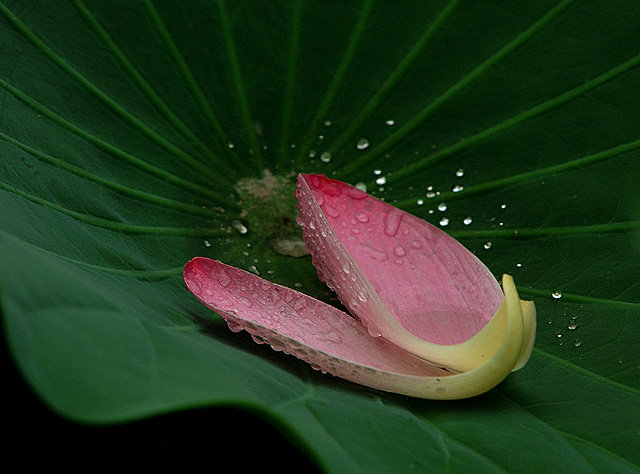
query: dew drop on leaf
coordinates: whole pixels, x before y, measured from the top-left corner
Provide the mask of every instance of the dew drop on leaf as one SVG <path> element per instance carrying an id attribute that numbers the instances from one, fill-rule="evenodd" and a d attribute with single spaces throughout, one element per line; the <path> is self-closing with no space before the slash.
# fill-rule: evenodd
<path id="1" fill-rule="evenodd" d="M 393 126 L 395 123 L 395 121 L 390 119 L 391 120 L 386 120 L 386 125 L 391 126 Z"/>
<path id="2" fill-rule="evenodd" d="M 442 212 L 446 211 L 447 209 L 447 205 L 444 203 L 440 203 L 437 207 L 438 210 Z"/>
<path id="3" fill-rule="evenodd" d="M 362 182 L 359 182 L 355 184 L 355 187 L 359 190 L 365 192 L 367 191 L 366 183 Z"/>
<path id="4" fill-rule="evenodd" d="M 330 151 L 324 151 L 320 156 L 320 160 L 325 163 L 329 163 L 331 161 L 332 157 L 332 155 Z"/>
<path id="5" fill-rule="evenodd" d="M 560 299 L 562 296 L 562 292 L 558 290 L 557 290 L 553 292 L 552 291 L 551 297 L 555 299 Z"/>
<path id="6" fill-rule="evenodd" d="M 465 225 L 470 225 L 472 222 L 472 218 L 470 216 L 466 216 L 468 217 L 464 218 L 463 223 Z"/>
<path id="7" fill-rule="evenodd" d="M 356 145 L 357 149 L 362 150 L 368 148 L 369 144 L 369 143 L 368 139 L 364 138 L 360 138 L 357 143 Z"/>
<path id="8" fill-rule="evenodd" d="M 443 217 L 439 222 L 440 226 L 447 226 L 449 223 L 449 219 L 447 217 Z"/>
<path id="9" fill-rule="evenodd" d="M 384 185 L 386 182 L 386 177 L 382 176 L 376 179 L 376 184 L 380 185 Z"/>
<path id="10" fill-rule="evenodd" d="M 461 168 L 457 170 L 455 174 L 456 174 L 457 177 L 461 177 L 464 176 L 464 170 Z"/>
<path id="11" fill-rule="evenodd" d="M 236 219 L 231 222 L 231 225 L 238 233 L 243 234 L 247 234 L 248 230 L 248 229 L 242 221 Z"/>
<path id="12" fill-rule="evenodd" d="M 490 241 L 488 241 L 484 243 L 483 247 L 487 250 L 491 248 L 492 244 Z"/>
<path id="13" fill-rule="evenodd" d="M 259 276 L 260 275 L 261 275 L 260 271 L 258 269 L 255 265 L 252 265 L 248 267 L 249 271 Z"/>

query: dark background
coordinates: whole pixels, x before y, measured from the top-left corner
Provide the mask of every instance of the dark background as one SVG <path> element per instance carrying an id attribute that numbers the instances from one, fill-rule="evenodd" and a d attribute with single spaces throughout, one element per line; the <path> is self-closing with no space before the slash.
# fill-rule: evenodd
<path id="1" fill-rule="evenodd" d="M 205 408 L 169 414 L 127 424 L 104 427 L 79 425 L 61 418 L 48 409 L 31 390 L 21 376 L 10 357 L 2 330 L 2 364 L 3 384 L 2 448 L 4 467 L 10 466 L 18 472 L 33 472 L 36 468 L 50 472 L 66 472 L 98 469 L 142 467 L 147 469 L 177 467 L 183 472 L 193 470 L 242 472 L 251 470 L 272 468 L 279 472 L 321 473 L 319 469 L 296 447 L 271 425 L 254 415 L 237 409 L 221 407 Z"/>

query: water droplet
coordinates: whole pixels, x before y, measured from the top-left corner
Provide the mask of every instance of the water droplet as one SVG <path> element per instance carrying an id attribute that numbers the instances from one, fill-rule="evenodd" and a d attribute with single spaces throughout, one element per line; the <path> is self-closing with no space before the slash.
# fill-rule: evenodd
<path id="1" fill-rule="evenodd" d="M 205 239 L 204 244 L 206 247 L 211 247 L 211 242 L 207 240 L 206 241 Z"/>
<path id="2" fill-rule="evenodd" d="M 362 150 L 368 148 L 369 144 L 369 143 L 368 139 L 364 138 L 360 138 L 357 143 L 356 145 L 357 149 Z"/>
<path id="3" fill-rule="evenodd" d="M 436 196 L 437 194 L 437 193 L 433 191 L 430 191 L 426 193 L 426 197 L 428 198 L 432 198 Z"/>
<path id="4" fill-rule="evenodd" d="M 488 242 L 485 242 L 483 247 L 488 250 L 489 249 L 491 248 L 492 244 L 490 241 L 486 241 Z"/>
<path id="5" fill-rule="evenodd" d="M 459 185 L 454 185 L 452 189 L 452 190 L 454 193 L 462 191 L 464 188 L 463 186 Z"/>
<path id="6" fill-rule="evenodd" d="M 217 276 L 218 281 L 222 287 L 227 287 L 231 281 L 231 278 L 223 271 L 221 269 Z"/>
<path id="7" fill-rule="evenodd" d="M 522 263 L 517 263 L 516 266 L 517 268 L 521 268 L 522 267 Z"/>
<path id="8" fill-rule="evenodd" d="M 466 216 L 468 217 L 464 218 L 463 223 L 465 225 L 470 225 L 472 222 L 472 218 L 470 216 Z"/>
<path id="9" fill-rule="evenodd" d="M 457 170 L 455 174 L 456 174 L 457 177 L 461 177 L 464 176 L 464 170 L 461 168 Z"/>
<path id="10" fill-rule="evenodd" d="M 412 247 L 416 249 L 418 249 L 422 248 L 423 245 L 421 241 L 417 240 L 413 240 L 411 244 Z"/>
<path id="11" fill-rule="evenodd" d="M 363 182 L 359 182 L 355 184 L 355 186 L 357 189 L 366 193 L 367 189 L 366 184 Z"/>
<path id="12" fill-rule="evenodd" d="M 329 120 L 325 120 L 324 123 L 325 126 L 327 127 L 331 126 L 332 122 Z"/>
<path id="13" fill-rule="evenodd" d="M 406 254 L 406 253 L 405 249 L 401 246 L 396 246 L 394 249 L 394 254 L 399 257 L 405 256 Z"/>
<path id="14" fill-rule="evenodd" d="M 329 163 L 331 161 L 332 157 L 332 153 L 329 151 L 324 151 L 320 156 L 320 160 L 325 163 Z"/>
<path id="15" fill-rule="evenodd" d="M 229 149 L 233 149 L 235 146 L 234 142 L 230 140 L 229 140 L 227 144 L 227 145 Z"/>
<path id="16" fill-rule="evenodd" d="M 231 222 L 231 225 L 238 233 L 243 234 L 247 234 L 248 230 L 248 229 L 244 224 L 242 221 L 236 219 Z"/>
<path id="17" fill-rule="evenodd" d="M 253 305 L 252 301 L 248 299 L 241 296 L 238 299 L 243 305 L 249 308 L 250 307 Z"/>
<path id="18" fill-rule="evenodd" d="M 508 206 L 506 204 L 502 204 L 501 207 L 501 209 L 504 209 Z"/>
<path id="19" fill-rule="evenodd" d="M 380 185 L 384 185 L 386 182 L 386 177 L 382 176 L 376 179 L 376 184 Z"/>
<path id="20" fill-rule="evenodd" d="M 560 299 L 562 296 L 562 292 L 558 290 L 557 290 L 553 292 L 552 291 L 551 297 L 555 299 Z"/>
<path id="21" fill-rule="evenodd" d="M 575 347 L 577 347 L 581 346 L 582 342 L 581 340 L 577 339 L 575 339 L 574 344 Z"/>
<path id="22" fill-rule="evenodd" d="M 376 175 L 380 175 L 382 172 L 383 171 L 379 169 L 375 169 L 374 171 L 373 169 L 373 173 Z"/>
<path id="23" fill-rule="evenodd" d="M 306 298 L 302 297 L 301 297 L 294 302 L 293 309 L 298 312 L 306 308 L 307 306 L 307 302 Z"/>
<path id="24" fill-rule="evenodd" d="M 440 226 L 447 226 L 449 223 L 449 219 L 447 217 L 443 217 L 439 222 Z"/>
<path id="25" fill-rule="evenodd" d="M 422 205 L 424 204 L 424 200 L 422 199 L 418 199 L 417 201 L 417 205 Z"/>
<path id="26" fill-rule="evenodd" d="M 568 324 L 567 328 L 570 330 L 575 330 L 577 329 L 579 325 L 578 325 L 577 321 L 573 320 Z"/>
<path id="27" fill-rule="evenodd" d="M 444 203 L 439 203 L 437 207 L 438 210 L 443 212 L 447 210 L 447 205 Z"/>
<path id="28" fill-rule="evenodd" d="M 316 150 L 313 150 L 313 149 L 309 151 L 308 156 L 310 158 L 314 158 L 316 155 Z"/>
<path id="29" fill-rule="evenodd" d="M 391 119 L 390 120 L 386 120 L 385 124 L 389 126 L 393 126 L 395 123 L 395 121 Z"/>
<path id="30" fill-rule="evenodd" d="M 248 269 L 253 273 L 257 275 L 259 275 L 261 274 L 257 267 L 255 265 L 251 265 Z"/>
<path id="31" fill-rule="evenodd" d="M 395 236 L 398 230 L 401 221 L 403 216 L 402 212 L 398 209 L 393 209 L 389 214 L 385 215 L 383 219 L 384 223 L 384 230 L 385 234 L 391 236 Z"/>
<path id="32" fill-rule="evenodd" d="M 359 221 L 363 223 L 367 223 L 369 220 L 369 218 L 367 214 L 363 212 L 357 212 L 355 215 L 356 219 Z"/>
<path id="33" fill-rule="evenodd" d="M 242 325 L 233 320 L 229 319 L 226 320 L 226 321 L 229 328 L 232 332 L 237 333 L 243 330 L 243 329 Z"/>

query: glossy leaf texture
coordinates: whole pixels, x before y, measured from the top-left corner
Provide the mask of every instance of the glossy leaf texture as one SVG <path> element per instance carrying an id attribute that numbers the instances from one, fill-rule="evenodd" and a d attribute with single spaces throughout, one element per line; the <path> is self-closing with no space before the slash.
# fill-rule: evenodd
<path id="1" fill-rule="evenodd" d="M 540 472 L 637 472 L 640 464 L 640 257 L 639 161 L 640 57 L 637 40 L 640 6 L 636 1 L 490 1 L 385 2 L 369 0 L 340 2 L 266 1 L 10 1 L 0 1 L 0 301 L 7 342 L 21 372 L 39 396 L 59 414 L 86 422 L 120 422 L 191 407 L 232 403 L 258 412 L 280 426 L 327 472 Z M 307 256 L 298 257 L 300 232 L 295 223 L 295 201 L 290 201 L 298 172 L 323 174 L 355 185 L 443 229 L 476 254 L 494 275 L 513 274 L 522 298 L 535 298 L 539 330 L 530 362 L 488 394 L 462 403 L 425 401 L 361 388 L 316 372 L 303 363 L 228 332 L 225 323 L 194 301 L 181 280 L 182 265 L 196 255 L 214 258 L 336 305 Z"/>

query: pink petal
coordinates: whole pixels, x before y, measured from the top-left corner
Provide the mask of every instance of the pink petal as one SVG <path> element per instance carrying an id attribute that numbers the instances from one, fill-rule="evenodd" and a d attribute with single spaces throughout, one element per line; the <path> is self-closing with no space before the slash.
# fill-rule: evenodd
<path id="1" fill-rule="evenodd" d="M 300 209 L 299 223 L 303 226 L 304 237 L 320 276 L 338 295 L 343 303 L 368 326 L 372 334 L 379 333 L 384 323 L 380 314 L 387 311 L 409 332 L 421 340 L 440 345 L 453 345 L 469 340 L 482 330 L 495 313 L 503 298 L 503 294 L 496 280 L 488 269 L 470 252 L 455 240 L 431 224 L 375 198 L 347 184 L 318 175 L 299 175 L 297 195 Z"/>
<path id="2" fill-rule="evenodd" d="M 275 349 L 290 353 L 308 362 L 315 368 L 369 387 L 423 398 L 442 399 L 458 399 L 477 395 L 490 389 L 502 381 L 517 364 L 521 363 L 529 344 L 523 333 L 525 319 L 512 277 L 503 278 L 506 295 L 493 319 L 502 327 L 501 342 L 482 364 L 465 373 L 453 374 L 426 362 L 396 347 L 383 338 L 372 338 L 361 324 L 339 310 L 294 290 L 271 283 L 252 274 L 209 259 L 198 257 L 187 263 L 184 270 L 184 279 L 189 290 L 202 302 L 225 318 L 233 331 L 247 330 L 258 343 L 267 342 Z M 529 316 L 534 318 L 533 307 L 528 306 Z"/>
<path id="3" fill-rule="evenodd" d="M 243 329 L 252 334 L 257 342 L 268 342 L 274 349 L 284 351 L 306 361 L 316 368 L 355 382 L 386 390 L 391 389 L 378 379 L 380 371 L 411 376 L 432 376 L 445 377 L 451 374 L 420 359 L 394 346 L 382 338 L 372 338 L 361 324 L 340 310 L 292 289 L 269 282 L 253 274 L 207 258 L 197 257 L 186 264 L 184 271 L 184 279 L 189 290 L 204 304 L 224 317 L 232 331 L 238 332 Z"/>

